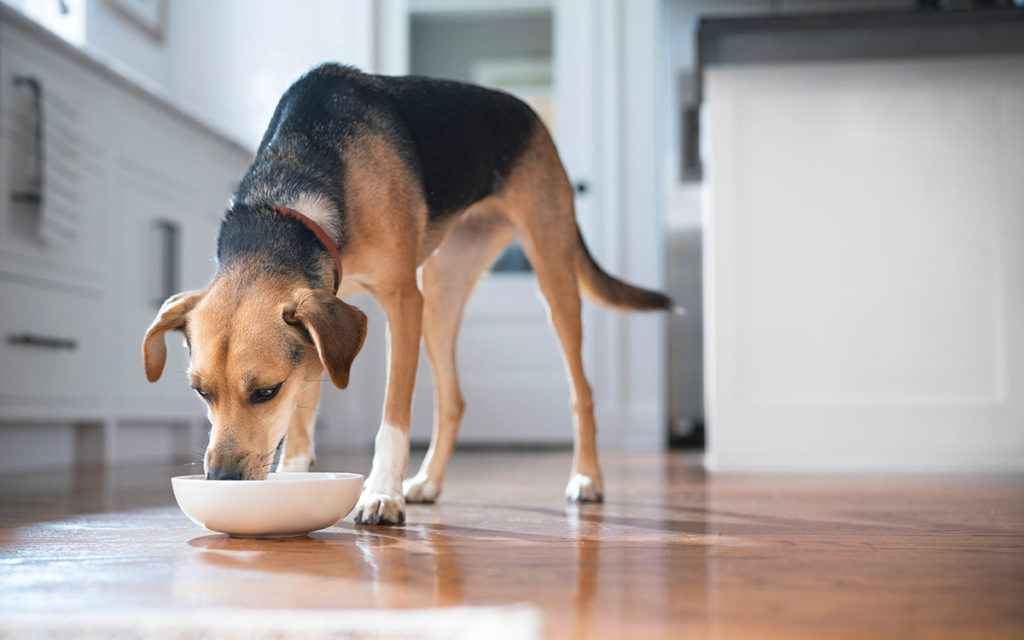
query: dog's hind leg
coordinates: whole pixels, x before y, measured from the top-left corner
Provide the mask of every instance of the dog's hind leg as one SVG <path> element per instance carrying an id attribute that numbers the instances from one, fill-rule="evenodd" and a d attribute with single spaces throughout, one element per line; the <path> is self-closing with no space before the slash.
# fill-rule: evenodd
<path id="1" fill-rule="evenodd" d="M 277 471 L 294 471 L 303 472 L 308 471 L 315 459 L 314 436 L 315 421 L 321 385 L 320 375 L 314 380 L 304 381 L 305 387 L 299 393 L 296 407 L 292 415 L 285 441 L 284 449 L 278 464 Z"/>
<path id="2" fill-rule="evenodd" d="M 603 486 L 597 458 L 595 421 L 591 387 L 586 378 L 581 355 L 582 345 L 581 302 L 574 268 L 575 254 L 555 245 L 542 232 L 524 243 L 537 275 L 541 291 L 548 304 L 549 317 L 561 344 L 565 363 L 571 382 L 571 402 L 574 424 L 574 451 L 571 476 L 566 491 L 567 498 L 575 502 L 600 502 L 603 498 Z"/>
<path id="3" fill-rule="evenodd" d="M 447 465 L 454 446 L 457 432 L 464 408 L 464 404 L 456 369 L 456 341 L 464 307 L 476 282 L 514 235 L 514 225 L 500 212 L 482 202 L 470 209 L 446 238 L 437 252 L 424 263 L 422 273 L 424 301 L 423 334 L 428 355 L 432 365 L 435 383 L 435 406 L 432 438 L 427 454 L 417 474 L 404 483 L 404 494 L 408 502 L 433 502 L 439 494 Z"/>
<path id="4" fill-rule="evenodd" d="M 564 360 L 571 384 L 571 402 L 574 424 L 574 451 L 571 475 L 566 490 L 566 497 L 575 502 L 600 502 L 603 498 L 603 485 L 597 458 L 595 421 L 591 387 L 586 379 L 582 359 L 581 297 L 576 270 L 579 248 L 572 187 L 562 167 L 550 137 L 540 130 L 508 184 L 508 203 L 510 214 L 524 232 L 522 239 L 525 249 L 537 276 L 540 289 L 548 305 L 549 319 L 561 344 Z"/>

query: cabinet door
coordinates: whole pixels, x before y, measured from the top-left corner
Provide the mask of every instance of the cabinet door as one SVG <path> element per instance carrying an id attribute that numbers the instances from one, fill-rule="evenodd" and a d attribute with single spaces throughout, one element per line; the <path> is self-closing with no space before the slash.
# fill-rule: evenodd
<path id="1" fill-rule="evenodd" d="M 39 409 L 52 409 L 56 406 L 65 407 L 99 408 L 103 406 L 104 382 L 111 376 L 111 361 L 106 357 L 108 332 L 102 302 L 75 295 L 0 280 L 0 379 L 0 412 L 33 415 Z"/>
<path id="2" fill-rule="evenodd" d="M 109 157 L 103 113 L 104 97 L 95 90 L 95 78 L 24 34 L 5 28 L 0 61 L 0 240 L 0 276 L 12 274 L 96 293 L 104 289 L 104 231 L 110 213 L 105 205 L 105 172 Z"/>
<path id="3" fill-rule="evenodd" d="M 138 416 L 161 415 L 195 409 L 193 395 L 186 382 L 188 355 L 180 333 L 167 333 L 168 355 L 163 375 L 157 383 L 149 383 L 145 376 L 141 356 L 141 345 L 145 332 L 165 298 L 185 288 L 182 265 L 186 243 L 192 242 L 191 216 L 186 215 L 193 203 L 180 195 L 166 191 L 157 185 L 127 172 L 121 172 L 115 184 L 120 219 L 117 229 L 119 251 L 116 258 L 115 289 L 115 324 L 117 331 L 115 351 L 119 377 L 117 404 L 123 411 Z M 193 287 L 201 284 L 193 281 L 187 284 Z"/>

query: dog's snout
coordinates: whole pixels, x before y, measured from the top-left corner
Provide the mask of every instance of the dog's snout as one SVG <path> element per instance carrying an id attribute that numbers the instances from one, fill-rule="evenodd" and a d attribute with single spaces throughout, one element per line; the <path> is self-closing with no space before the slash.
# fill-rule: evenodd
<path id="1" fill-rule="evenodd" d="M 206 478 L 209 480 L 243 480 L 243 472 L 240 468 L 232 466 L 215 466 L 208 469 Z"/>

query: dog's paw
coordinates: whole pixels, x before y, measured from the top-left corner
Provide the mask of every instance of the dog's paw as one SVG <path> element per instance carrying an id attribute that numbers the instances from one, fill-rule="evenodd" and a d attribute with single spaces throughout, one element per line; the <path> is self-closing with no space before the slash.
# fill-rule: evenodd
<path id="1" fill-rule="evenodd" d="M 402 495 L 394 495 L 365 491 L 360 497 L 355 509 L 355 523 L 368 525 L 401 524 L 405 522 L 405 501 Z"/>
<path id="2" fill-rule="evenodd" d="M 440 493 L 440 486 L 431 480 L 424 474 L 421 473 L 403 483 L 403 490 L 407 503 L 434 503 Z"/>
<path id="3" fill-rule="evenodd" d="M 288 459 L 280 461 L 276 470 L 278 472 L 308 472 L 314 460 L 309 455 L 298 455 Z"/>
<path id="4" fill-rule="evenodd" d="M 576 473 L 571 478 L 566 488 L 565 494 L 567 499 L 575 503 L 586 502 L 603 502 L 603 490 L 600 479 L 596 480 L 584 474 Z"/>

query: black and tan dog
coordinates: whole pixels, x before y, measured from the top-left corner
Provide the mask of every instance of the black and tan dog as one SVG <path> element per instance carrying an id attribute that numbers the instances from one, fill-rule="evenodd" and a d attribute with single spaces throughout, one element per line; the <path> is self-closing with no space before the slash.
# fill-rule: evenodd
<path id="1" fill-rule="evenodd" d="M 627 285 L 603 272 L 587 251 L 575 221 L 573 191 L 548 131 L 529 107 L 510 95 L 466 84 L 422 78 L 367 75 L 348 67 L 326 64 L 312 70 L 287 89 L 277 107 L 251 167 L 241 181 L 221 225 L 217 248 L 218 272 L 208 287 L 168 298 L 144 338 L 143 357 L 148 380 L 160 378 L 166 355 L 164 333 L 182 330 L 190 351 L 190 383 L 208 405 L 212 429 L 204 464 L 209 479 L 263 479 L 279 454 L 279 470 L 307 470 L 313 459 L 313 422 L 324 368 L 339 389 L 347 385 L 350 365 L 364 342 L 366 317 L 341 299 L 367 290 L 380 302 L 388 318 L 389 358 L 385 404 L 371 469 L 355 513 L 358 523 L 402 523 L 405 502 L 431 502 L 438 496 L 464 406 L 456 372 L 455 343 L 464 305 L 477 280 L 512 237 L 519 237 L 534 268 L 571 378 L 576 446 L 566 496 L 573 501 L 601 501 L 602 482 L 597 460 L 592 395 L 581 364 L 581 289 L 598 302 L 622 309 L 666 309 L 671 305 L 665 295 Z M 420 471 L 402 485 L 408 459 L 408 430 L 421 333 L 432 364 L 437 390 L 433 438 Z"/>

